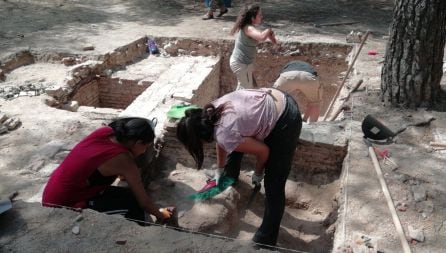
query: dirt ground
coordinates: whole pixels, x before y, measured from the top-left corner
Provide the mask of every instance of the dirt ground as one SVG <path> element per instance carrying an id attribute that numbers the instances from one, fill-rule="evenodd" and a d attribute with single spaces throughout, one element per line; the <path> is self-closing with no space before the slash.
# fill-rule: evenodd
<path id="1" fill-rule="evenodd" d="M 346 121 L 359 123 L 367 114 L 376 115 L 393 130 L 408 126 L 396 139 L 395 144 L 379 147 L 389 149 L 392 158 L 400 167 L 395 170 L 383 164 L 384 174 L 395 204 L 406 208 L 400 208 L 398 213 L 405 229 L 410 225 L 423 233 L 425 239 L 421 241 L 409 239 L 413 252 L 441 252 L 446 246 L 446 189 L 443 180 L 445 173 L 443 169 L 445 151 L 431 147 L 429 141 L 446 141 L 446 121 L 443 113 L 432 112 L 421 109 L 417 111 L 390 108 L 382 103 L 379 96 L 380 71 L 385 49 L 386 37 L 392 14 L 393 0 L 311 0 L 303 1 L 281 0 L 261 0 L 256 2 L 262 6 L 265 18 L 265 26 L 273 28 L 281 42 L 291 41 L 345 43 L 345 36 L 352 30 L 364 32 L 368 30 L 372 33 L 356 64 L 352 77 L 365 80 L 359 92 L 354 94 L 348 102 L 354 110 L 352 114 L 342 116 Z M 160 1 L 149 0 L 74 1 L 65 0 L 25 1 L 4 0 L 0 2 L 0 63 L 26 48 L 44 59 L 53 53 L 83 55 L 88 58 L 102 55 L 143 36 L 185 37 L 215 39 L 231 39 L 228 33 L 243 2 L 253 1 L 233 1 L 233 5 L 228 14 L 219 19 L 202 21 L 201 16 L 206 12 L 201 1 L 172 0 Z M 33 96 L 28 93 L 13 99 L 0 98 L 0 114 L 5 113 L 8 117 L 20 119 L 21 126 L 0 136 L 0 197 L 18 191 L 18 200 L 32 201 L 45 183 L 52 165 L 57 159 L 50 161 L 45 159 L 56 151 L 67 151 L 80 139 L 105 122 L 118 115 L 119 110 L 104 110 L 98 114 L 83 111 L 73 112 L 52 108 L 42 103 L 43 95 Z M 27 67 L 23 67 L 11 73 L 4 82 L 0 82 L 0 89 L 7 85 L 31 85 L 43 89 L 51 86 L 63 79 L 67 68 L 50 66 L 43 62 Z M 77 248 L 45 249 L 45 243 L 21 239 L 22 246 L 14 248 L 15 244 L 10 242 L 8 247 L 14 252 L 63 251 L 86 252 L 91 250 L 124 252 L 115 248 L 99 248 L 86 244 L 79 244 Z M 149 250 L 155 252 L 198 252 L 215 250 L 205 238 L 197 238 L 204 248 L 164 248 L 157 243 Z M 359 216 L 368 200 L 377 197 L 373 192 L 366 192 L 363 201 L 351 209 L 349 215 Z M 91 241 L 104 239 L 112 231 L 106 230 L 104 234 L 96 233 L 89 234 Z M 437 118 L 430 125 L 419 127 L 413 127 L 409 125 L 425 121 L 431 117 Z M 236 246 L 225 244 L 216 251 L 227 252 L 237 252 Z M 143 252 L 145 248 L 141 246 L 125 251 L 130 252 Z M 394 233 L 394 229 L 383 224 L 389 235 Z M 398 248 L 389 247 L 387 252 L 403 252 Z M 42 161 L 47 164 L 44 169 L 35 170 Z M 38 238 L 44 240 L 54 236 L 50 233 Z M 87 46 L 93 46 L 95 50 L 85 51 L 81 49 Z M 36 235 L 36 226 L 27 225 L 34 228 L 29 235 Z M 366 55 L 371 50 L 378 51 L 377 55 Z M 241 224 L 246 227 L 253 229 L 251 224 Z M 385 237 L 380 239 L 387 245 Z M 364 158 L 368 154 L 364 148 Z M 47 232 L 52 227 L 45 226 Z M 77 241 L 69 241 L 71 246 Z"/>

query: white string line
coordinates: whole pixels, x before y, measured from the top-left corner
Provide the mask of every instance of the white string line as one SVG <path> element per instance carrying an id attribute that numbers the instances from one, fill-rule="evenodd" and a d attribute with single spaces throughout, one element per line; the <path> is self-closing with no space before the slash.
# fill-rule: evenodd
<path id="1" fill-rule="evenodd" d="M 134 219 L 123 217 L 127 220 L 135 222 L 142 223 L 148 225 L 157 226 L 171 229 L 191 234 L 192 242 L 193 246 L 195 241 L 193 237 L 194 234 L 215 238 L 227 240 L 234 241 L 246 242 L 246 240 L 239 239 L 237 238 L 233 238 L 215 234 L 206 233 L 197 231 L 190 230 L 185 228 L 170 226 L 156 223 Z M 262 246 L 270 248 L 283 250 L 295 252 L 300 253 L 310 253 L 312 252 L 301 251 L 292 249 L 264 244 L 253 242 L 251 242 L 259 246 Z M 82 213 L 83 208 L 76 208 L 45 202 L 41 203 L 49 206 L 43 206 L 46 207 L 56 207 L 63 208 L 74 211 Z M 198 247 L 197 245 L 197 249 L 199 249 Z M 93 210 L 95 209 L 90 209 Z"/>
<path id="2" fill-rule="evenodd" d="M 347 209 L 348 199 L 348 186 L 349 170 L 351 161 L 350 158 L 350 144 L 349 147 L 347 151 L 346 163 L 344 175 L 344 179 L 343 181 L 345 186 L 344 189 L 344 198 L 343 213 L 342 226 L 342 230 L 341 234 L 343 237 L 341 241 L 346 242 L 346 220 L 348 208 Z M 354 99 L 355 101 L 355 96 L 351 96 L 351 112 L 349 117 L 350 125 L 347 136 L 348 136 L 350 142 L 352 139 L 352 134 L 353 114 L 353 110 L 355 107 Z"/>
<path id="3" fill-rule="evenodd" d="M 342 180 L 343 183 L 345 187 L 344 188 L 344 202 L 342 210 L 343 211 L 342 218 L 341 233 L 342 239 L 341 241 L 345 243 L 346 241 L 347 230 L 346 227 L 346 219 L 348 210 L 347 206 L 348 202 L 348 182 L 350 167 L 351 160 L 350 159 L 350 148 L 348 148 L 347 151 L 347 155 L 345 158 L 345 167 L 344 176 Z M 347 129 L 348 133 L 347 136 L 349 140 L 349 143 L 352 139 L 352 130 L 353 116 L 354 102 L 355 96 L 351 96 L 351 106 L 350 104 L 351 111 L 350 115 L 348 118 L 350 125 L 351 126 Z"/>
<path id="4" fill-rule="evenodd" d="M 192 244 L 195 250 L 199 250 L 197 251 L 200 252 L 200 250 L 196 241 L 193 235 L 193 233 L 189 233 L 190 237 L 192 241 Z"/>

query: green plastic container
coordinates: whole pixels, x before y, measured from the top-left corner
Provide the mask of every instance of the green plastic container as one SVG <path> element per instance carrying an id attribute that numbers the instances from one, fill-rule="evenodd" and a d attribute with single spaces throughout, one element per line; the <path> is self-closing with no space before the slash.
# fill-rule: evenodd
<path id="1" fill-rule="evenodd" d="M 183 104 L 179 104 L 177 105 L 173 105 L 167 113 L 167 117 L 170 118 L 179 119 L 185 116 L 185 112 L 187 109 L 198 108 L 199 108 L 198 106 L 189 104 L 190 105 Z"/>

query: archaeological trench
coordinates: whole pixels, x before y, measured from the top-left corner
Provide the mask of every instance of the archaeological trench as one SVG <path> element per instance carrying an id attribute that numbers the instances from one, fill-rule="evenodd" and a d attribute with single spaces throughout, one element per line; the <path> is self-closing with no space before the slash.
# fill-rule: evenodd
<path id="1" fill-rule="evenodd" d="M 172 105 L 183 103 L 202 105 L 235 89 L 236 80 L 229 67 L 228 61 L 234 41 L 219 40 L 211 41 L 182 38 L 155 38 L 161 54 L 152 56 L 146 52 L 147 37 L 144 37 L 104 55 L 88 56 L 44 52 L 22 51 L 2 63 L 1 82 L 1 94 L 4 98 L 45 92 L 45 104 L 60 109 L 97 115 L 109 113 L 117 116 L 136 116 L 157 119 L 156 132 L 156 147 L 139 160 L 144 183 L 160 205 L 177 205 L 179 226 L 188 231 L 195 231 L 245 240 L 249 240 L 260 223 L 263 212 L 263 189 L 256 197 L 254 204 L 246 210 L 245 206 L 251 192 L 250 177 L 254 159 L 248 155 L 245 159 L 239 183 L 212 199 L 200 202 L 187 199 L 202 187 L 205 177 L 202 172 L 195 170 L 195 163 L 175 137 L 176 121 L 165 116 Z M 294 162 L 286 187 L 286 207 L 278 243 L 280 247 L 311 252 L 329 252 L 334 247 L 335 231 L 339 229 L 338 217 L 341 217 L 342 203 L 341 197 L 343 164 L 348 151 L 348 140 L 343 122 L 321 122 L 309 125 L 304 124 L 299 146 L 295 153 Z M 255 76 L 260 86 L 269 87 L 274 81 L 283 65 L 292 60 L 302 60 L 311 62 L 319 73 L 324 91 L 323 114 L 329 105 L 346 72 L 349 56 L 353 48 L 349 45 L 322 43 L 296 43 L 288 42 L 274 48 L 266 43 L 259 46 L 255 69 Z M 22 68 L 40 67 L 59 73 L 64 79 L 43 81 L 38 88 L 25 84 L 20 87 L 8 87 L 8 76 L 20 73 Z M 213 146 L 207 146 L 204 167 L 209 167 L 216 161 Z"/>

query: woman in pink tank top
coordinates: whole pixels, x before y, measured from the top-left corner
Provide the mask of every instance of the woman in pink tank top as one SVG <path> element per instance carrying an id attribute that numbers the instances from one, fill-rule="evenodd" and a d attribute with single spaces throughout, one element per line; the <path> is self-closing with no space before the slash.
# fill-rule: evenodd
<path id="1" fill-rule="evenodd" d="M 289 173 L 302 126 L 302 119 L 297 105 L 293 98 L 287 94 L 277 90 L 265 89 L 251 90 L 245 89 L 232 92 L 201 108 L 187 110 L 184 117 L 179 121 L 177 128 L 177 137 L 196 161 L 199 170 L 202 166 L 204 158 L 203 142 L 216 142 L 217 166 L 223 171 L 223 175 L 234 178 L 237 182 L 240 171 L 241 161 L 244 153 L 253 154 L 257 159 L 255 171 L 252 177 L 252 184 L 259 186 L 264 177 L 266 205 L 262 223 L 252 240 L 260 244 L 272 245 L 276 244 L 281 221 L 285 205 L 285 184 Z M 279 112 L 277 104 L 284 104 L 284 110 Z"/>
<path id="2" fill-rule="evenodd" d="M 78 143 L 59 166 L 52 174 L 44 190 L 42 198 L 42 205 L 50 207 L 89 208 L 102 212 L 112 214 L 122 213 L 127 218 L 137 220 L 143 225 L 145 218 L 145 212 L 154 215 L 161 222 L 167 221 L 172 214 L 170 209 L 166 208 L 159 209 L 145 190 L 141 180 L 139 171 L 134 159 L 144 153 L 149 146 L 153 144 L 154 134 L 150 121 L 143 118 L 123 118 L 110 123 L 109 126 L 99 128 Z M 131 188 L 110 186 L 118 175 L 124 177 Z"/>

